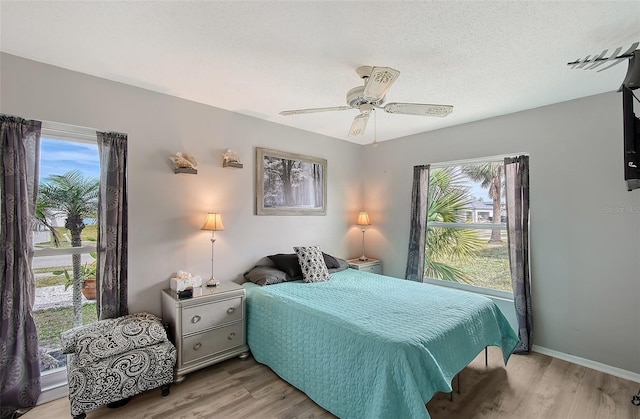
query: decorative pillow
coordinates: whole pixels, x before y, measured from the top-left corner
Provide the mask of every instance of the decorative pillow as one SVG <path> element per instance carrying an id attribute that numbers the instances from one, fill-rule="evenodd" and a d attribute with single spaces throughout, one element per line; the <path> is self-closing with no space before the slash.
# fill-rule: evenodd
<path id="1" fill-rule="evenodd" d="M 267 285 L 275 284 L 291 280 L 291 277 L 286 273 L 281 270 L 274 267 L 268 266 L 256 266 L 248 271 L 244 273 L 244 278 L 247 280 L 262 286 Z"/>
<path id="2" fill-rule="evenodd" d="M 303 273 L 296 254 L 276 254 L 268 256 L 268 257 L 276 266 L 279 270 L 284 272 L 290 276 L 292 280 L 298 280 L 303 278 Z"/>
<path id="3" fill-rule="evenodd" d="M 340 266 L 339 262 L 338 262 L 337 258 L 323 252 L 322 251 L 322 255 L 324 259 L 326 265 L 328 269 L 339 268 Z"/>
<path id="4" fill-rule="evenodd" d="M 307 246 L 305 247 L 294 247 L 294 251 L 297 253 L 299 263 L 301 267 L 304 282 L 310 283 L 311 282 L 319 282 L 328 281 L 330 278 L 328 270 L 321 251 L 318 246 Z"/>

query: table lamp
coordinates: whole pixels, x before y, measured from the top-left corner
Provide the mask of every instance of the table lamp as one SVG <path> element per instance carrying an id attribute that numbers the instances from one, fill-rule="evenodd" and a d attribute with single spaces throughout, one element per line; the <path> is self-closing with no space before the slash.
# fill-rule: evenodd
<path id="1" fill-rule="evenodd" d="M 366 261 L 369 259 L 365 256 L 364 245 L 364 236 L 365 230 L 364 226 L 372 225 L 371 224 L 371 223 L 367 212 L 360 212 L 358 217 L 357 224 L 358 225 L 362 226 L 362 256 L 358 259 L 361 261 Z"/>
<path id="2" fill-rule="evenodd" d="M 221 214 L 217 213 L 208 213 L 206 217 L 205 222 L 201 230 L 211 231 L 211 273 L 211 278 L 207 281 L 206 286 L 209 287 L 213 287 L 219 284 L 219 281 L 215 279 L 213 272 L 214 255 L 215 231 L 220 231 L 224 230 L 224 226 L 221 219 Z"/>

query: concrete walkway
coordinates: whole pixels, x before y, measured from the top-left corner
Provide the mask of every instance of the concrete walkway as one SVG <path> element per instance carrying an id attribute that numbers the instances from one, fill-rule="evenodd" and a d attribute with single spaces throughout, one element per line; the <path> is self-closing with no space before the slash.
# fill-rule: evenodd
<path id="1" fill-rule="evenodd" d="M 42 256 L 34 257 L 32 263 L 32 267 L 33 269 L 64 266 L 72 266 L 72 255 L 58 255 L 56 256 Z M 81 254 L 81 264 L 90 263 L 96 260 L 89 254 Z"/>
<path id="2" fill-rule="evenodd" d="M 57 286 L 53 286 L 36 288 L 36 295 L 35 299 L 34 310 L 42 310 L 54 308 L 71 307 L 73 304 L 72 295 L 73 291 L 71 286 L 65 292 L 63 284 Z M 82 305 L 92 303 L 96 300 L 87 300 L 82 294 Z"/>

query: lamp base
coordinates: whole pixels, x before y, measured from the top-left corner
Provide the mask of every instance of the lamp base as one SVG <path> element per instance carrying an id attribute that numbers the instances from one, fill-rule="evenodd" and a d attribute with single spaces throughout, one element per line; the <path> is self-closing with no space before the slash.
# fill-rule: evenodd
<path id="1" fill-rule="evenodd" d="M 359 257 L 358 260 L 361 261 L 367 261 L 370 259 L 368 258 L 367 257 L 363 255 L 364 256 Z"/>
<path id="2" fill-rule="evenodd" d="M 220 283 L 218 280 L 213 277 L 207 281 L 206 286 L 207 287 L 214 287 L 219 285 Z"/>

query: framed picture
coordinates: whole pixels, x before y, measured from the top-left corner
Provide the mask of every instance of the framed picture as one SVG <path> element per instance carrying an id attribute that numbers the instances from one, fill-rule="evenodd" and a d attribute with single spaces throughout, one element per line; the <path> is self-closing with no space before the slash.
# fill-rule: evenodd
<path id="1" fill-rule="evenodd" d="M 256 148 L 256 215 L 326 215 L 327 195 L 327 160 L 263 148 Z"/>

